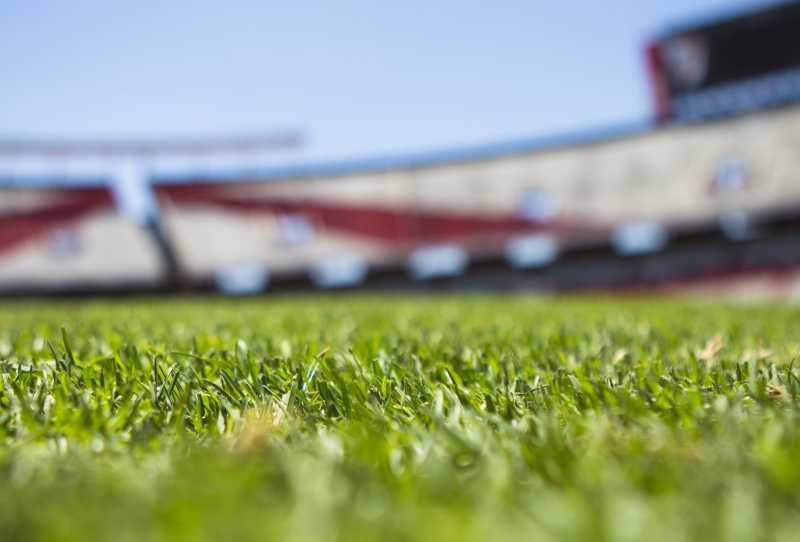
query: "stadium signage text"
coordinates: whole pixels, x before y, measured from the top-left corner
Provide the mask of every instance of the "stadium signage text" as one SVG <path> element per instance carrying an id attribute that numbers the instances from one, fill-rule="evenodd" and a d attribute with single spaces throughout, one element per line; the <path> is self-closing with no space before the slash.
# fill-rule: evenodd
<path id="1" fill-rule="evenodd" d="M 776 106 L 800 100 L 800 69 L 794 69 L 785 72 L 754 78 L 740 82 L 732 83 L 700 91 L 688 93 L 670 100 L 674 118 L 681 121 L 694 121 L 707 119 Z"/>

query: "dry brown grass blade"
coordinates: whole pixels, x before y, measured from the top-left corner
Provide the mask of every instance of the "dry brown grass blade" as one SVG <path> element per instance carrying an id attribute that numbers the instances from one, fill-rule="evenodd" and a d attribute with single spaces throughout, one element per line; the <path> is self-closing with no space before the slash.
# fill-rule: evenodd
<path id="1" fill-rule="evenodd" d="M 706 362 L 713 362 L 721 351 L 725 346 L 725 342 L 722 336 L 718 334 L 708 340 L 704 348 L 697 353 L 697 358 Z"/>

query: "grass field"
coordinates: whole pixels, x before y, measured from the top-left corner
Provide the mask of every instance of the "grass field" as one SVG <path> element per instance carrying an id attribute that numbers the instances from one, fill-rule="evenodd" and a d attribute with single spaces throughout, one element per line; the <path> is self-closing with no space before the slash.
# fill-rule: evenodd
<path id="1" fill-rule="evenodd" d="M 7 304 L 0 308 L 0 537 L 7 540 L 483 540 L 797 540 L 800 535 L 800 366 L 800 309 L 777 306 L 729 306 L 702 302 L 481 297 L 458 298 L 342 297 L 320 299 L 214 300 Z"/>

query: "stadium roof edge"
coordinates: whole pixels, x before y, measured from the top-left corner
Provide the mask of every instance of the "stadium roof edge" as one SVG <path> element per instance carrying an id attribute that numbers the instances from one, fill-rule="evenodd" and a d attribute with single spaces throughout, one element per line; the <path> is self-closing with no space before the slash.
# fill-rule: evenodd
<path id="1" fill-rule="evenodd" d="M 521 138 L 480 145 L 463 146 L 436 150 L 394 154 L 386 156 L 309 162 L 218 171 L 189 171 L 178 173 L 157 173 L 152 176 L 153 184 L 166 184 L 228 182 L 240 180 L 259 181 L 275 181 L 368 174 L 398 170 L 410 170 L 500 159 L 511 156 L 564 149 L 635 136 L 651 131 L 654 127 L 649 121 L 638 121 L 585 130 L 564 132 L 556 135 Z M 108 184 L 111 176 L 78 176 L 53 174 L 26 176 L 5 175 L 0 171 L 0 187 L 96 187 Z"/>
<path id="2" fill-rule="evenodd" d="M 148 157 L 172 153 L 181 153 L 191 155 L 199 155 L 221 153 L 232 151 L 241 152 L 250 152 L 260 150 L 289 149 L 302 147 L 305 143 L 305 137 L 300 131 L 284 131 L 268 133 L 256 133 L 223 137 L 213 137 L 197 138 L 190 137 L 131 140 L 99 139 L 77 140 L 8 138 L 0 138 L 0 158 L 9 157 L 43 156 L 68 158 L 76 156 L 114 157 L 121 158 L 144 156 Z"/>
<path id="3" fill-rule="evenodd" d="M 648 121 L 607 126 L 588 130 L 565 132 L 553 135 L 513 139 L 489 144 L 455 147 L 444 149 L 396 154 L 378 157 L 323 161 L 262 168 L 243 169 L 238 171 L 215 175 L 190 174 L 184 175 L 157 175 L 154 179 L 155 183 L 208 182 L 230 181 L 236 179 L 245 179 L 271 181 L 343 176 L 438 167 L 494 160 L 525 154 L 565 149 L 635 136 L 650 131 L 653 127 Z"/>

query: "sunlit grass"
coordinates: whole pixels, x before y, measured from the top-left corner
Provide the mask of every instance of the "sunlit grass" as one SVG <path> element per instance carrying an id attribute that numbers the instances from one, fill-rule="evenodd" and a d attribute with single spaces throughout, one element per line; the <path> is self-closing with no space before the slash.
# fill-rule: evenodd
<path id="1" fill-rule="evenodd" d="M 665 301 L 541 300 L 522 297 L 417 298 L 340 296 L 321 299 L 160 301 L 10 304 L 0 307 L 0 537 L 11 540 L 170 540 L 273 539 L 286 540 L 794 540 L 800 530 L 800 431 L 798 423 L 800 312 L 793 308 Z"/>

